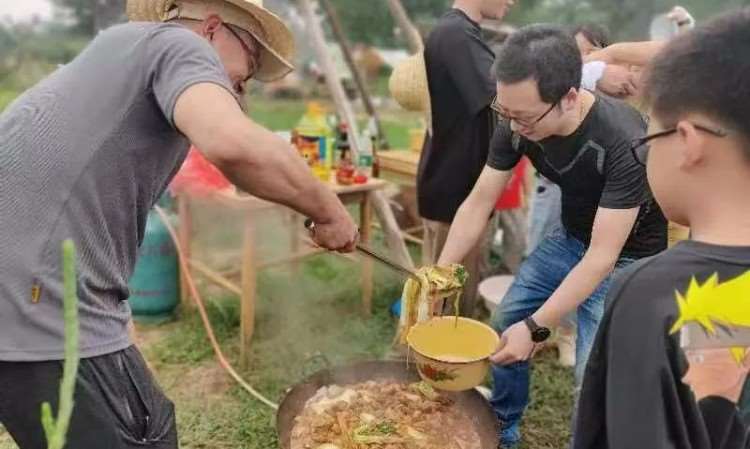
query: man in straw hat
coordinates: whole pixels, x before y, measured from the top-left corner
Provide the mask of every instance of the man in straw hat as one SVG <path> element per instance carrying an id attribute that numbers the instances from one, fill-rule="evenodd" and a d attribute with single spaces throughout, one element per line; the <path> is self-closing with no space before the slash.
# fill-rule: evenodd
<path id="1" fill-rule="evenodd" d="M 273 80 L 290 72 L 293 47 L 290 31 L 257 0 L 131 0 L 127 8 L 133 23 L 116 26 L 100 33 L 78 57 L 23 94 L 0 115 L 0 367 L 0 421 L 22 449 L 47 448 L 40 420 L 40 404 L 48 400 L 56 407 L 63 358 L 62 279 L 60 246 L 63 239 L 72 238 L 77 246 L 81 362 L 75 393 L 75 404 L 66 449 L 177 448 L 173 406 L 159 389 L 126 332 L 130 316 L 127 282 L 133 270 L 138 246 L 143 239 L 147 213 L 173 177 L 192 143 L 239 188 L 265 199 L 284 204 L 316 220 L 315 242 L 330 250 L 351 251 L 358 231 L 338 198 L 312 176 L 304 162 L 286 142 L 246 118 L 238 102 L 249 79 Z"/>
<path id="2" fill-rule="evenodd" d="M 424 57 L 431 107 L 431 132 L 427 135 L 419 164 L 417 187 L 419 213 L 424 221 L 425 230 L 423 264 L 430 265 L 435 263 L 445 243 L 451 223 L 459 207 L 469 194 L 485 163 L 495 121 L 490 105 L 494 96 L 494 82 L 491 75 L 494 54 L 482 37 L 480 23 L 484 19 L 502 19 L 509 7 L 514 4 L 514 0 L 456 0 L 450 10 L 444 14 L 426 41 Z M 461 261 L 471 273 L 461 301 L 460 312 L 466 316 L 473 316 L 475 309 L 481 257 L 480 248 L 476 247 Z"/>

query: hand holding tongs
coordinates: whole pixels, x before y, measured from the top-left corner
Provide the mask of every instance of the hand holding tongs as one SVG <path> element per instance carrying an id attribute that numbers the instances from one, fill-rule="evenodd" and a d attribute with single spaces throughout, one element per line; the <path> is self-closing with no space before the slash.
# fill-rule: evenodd
<path id="1" fill-rule="evenodd" d="M 409 276 L 418 281 L 420 280 L 416 272 L 388 258 L 377 253 L 365 246 L 359 243 L 358 242 L 355 246 L 357 250 L 366 255 L 381 262 L 386 265 Z M 315 229 L 315 224 L 313 220 L 309 218 L 305 220 L 304 226 L 313 234 Z"/>

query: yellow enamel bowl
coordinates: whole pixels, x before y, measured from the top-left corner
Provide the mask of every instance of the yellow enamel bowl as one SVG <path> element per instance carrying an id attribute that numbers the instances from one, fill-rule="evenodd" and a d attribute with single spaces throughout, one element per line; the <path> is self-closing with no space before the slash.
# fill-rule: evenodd
<path id="1" fill-rule="evenodd" d="M 418 371 L 423 380 L 438 389 L 450 391 L 465 391 L 480 385 L 486 377 L 490 365 L 489 358 L 500 346 L 500 337 L 496 331 L 483 323 L 465 318 L 445 317 L 439 317 L 414 325 L 407 336 L 407 343 L 414 353 Z"/>

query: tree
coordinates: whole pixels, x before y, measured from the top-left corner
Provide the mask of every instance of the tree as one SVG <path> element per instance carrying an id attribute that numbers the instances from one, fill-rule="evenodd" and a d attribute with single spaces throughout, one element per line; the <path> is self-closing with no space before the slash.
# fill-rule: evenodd
<path id="1" fill-rule="evenodd" d="M 52 0 L 54 5 L 70 13 L 75 22 L 74 31 L 84 35 L 91 36 L 97 31 L 104 29 L 114 24 L 124 21 L 125 17 L 125 6 L 126 0 Z"/>

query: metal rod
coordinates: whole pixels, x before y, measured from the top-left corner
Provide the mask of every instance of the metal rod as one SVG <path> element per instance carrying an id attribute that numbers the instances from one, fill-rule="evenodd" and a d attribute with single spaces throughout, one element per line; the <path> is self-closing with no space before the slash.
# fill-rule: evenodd
<path id="1" fill-rule="evenodd" d="M 384 256 L 377 253 L 361 244 L 356 244 L 355 246 L 357 250 L 366 255 L 377 260 L 382 263 L 396 270 L 404 273 L 416 280 L 421 281 L 416 272 Z M 314 234 L 315 224 L 313 220 L 309 218 L 307 218 L 304 223 L 305 228 Z"/>
<path id="2" fill-rule="evenodd" d="M 385 264 L 396 270 L 404 273 L 416 280 L 419 281 L 420 279 L 415 272 L 383 256 L 360 244 L 356 244 L 356 249 L 361 252 L 368 256 L 377 260 L 384 264 Z"/>

